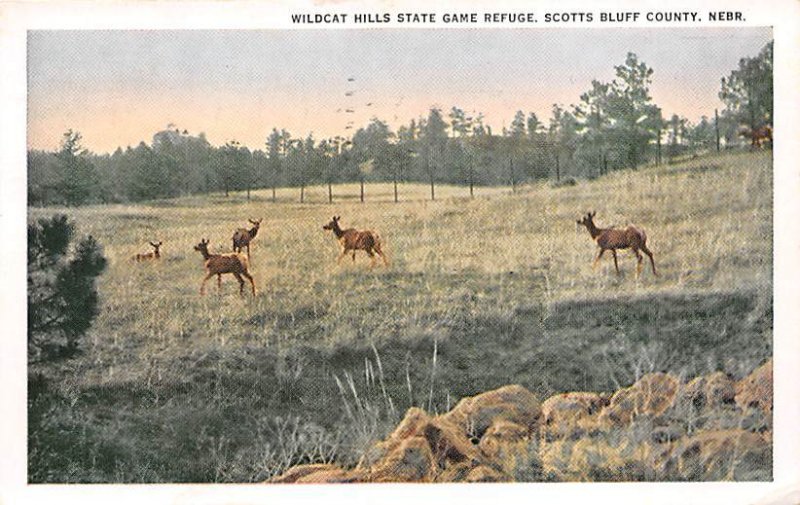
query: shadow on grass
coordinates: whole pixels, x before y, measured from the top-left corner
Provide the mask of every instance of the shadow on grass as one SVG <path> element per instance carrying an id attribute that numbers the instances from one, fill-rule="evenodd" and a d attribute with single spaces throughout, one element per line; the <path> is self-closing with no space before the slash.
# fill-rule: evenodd
<path id="1" fill-rule="evenodd" d="M 431 296 L 451 297 L 441 304 L 413 307 L 420 316 L 394 321 L 402 326 L 381 339 L 364 333 L 326 345 L 297 344 L 283 349 L 249 346 L 173 358 L 164 377 L 87 387 L 69 397 L 58 389 L 56 379 L 33 374 L 29 379 L 29 479 L 33 482 L 191 482 L 264 480 L 279 466 L 325 460 L 320 445 L 333 446 L 338 461 L 354 463 L 368 440 L 384 437 L 410 405 L 438 412 L 449 410 L 459 398 L 515 382 L 535 391 L 542 399 L 557 392 L 574 390 L 611 391 L 650 371 L 670 371 L 688 378 L 719 369 L 739 377 L 772 354 L 772 301 L 750 293 L 712 293 L 692 295 L 652 295 L 648 297 L 565 301 L 549 307 L 536 301 L 541 299 L 541 277 L 535 272 L 486 276 L 475 272 L 437 276 L 386 273 L 373 281 L 374 296 L 385 305 L 400 301 L 414 290 L 431 289 Z M 292 318 L 279 314 L 286 328 L 306 324 L 304 331 L 323 331 L 327 324 L 325 314 L 297 311 Z M 267 428 L 282 419 L 300 419 L 300 434 L 291 436 Z M 279 445 L 315 439 L 315 451 L 279 452 Z M 261 324 L 277 315 L 271 314 L 249 324 Z M 377 315 L 397 312 L 399 305 Z M 346 273 L 357 281 L 365 275 Z M 362 310 L 376 309 L 366 303 Z"/>

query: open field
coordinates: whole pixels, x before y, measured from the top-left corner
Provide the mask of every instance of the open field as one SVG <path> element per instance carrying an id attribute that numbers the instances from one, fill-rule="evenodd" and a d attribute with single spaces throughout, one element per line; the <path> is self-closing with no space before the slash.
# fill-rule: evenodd
<path id="1" fill-rule="evenodd" d="M 256 191 L 249 203 L 243 195 L 196 197 L 132 206 L 30 209 L 31 219 L 63 211 L 77 222 L 79 234 L 93 234 L 103 246 L 111 264 L 98 283 L 103 308 L 85 340 L 81 357 L 36 371 L 30 385 L 30 477 L 31 481 L 259 481 L 301 462 L 356 459 L 369 442 L 383 436 L 411 404 L 444 412 L 461 397 L 516 382 L 543 396 L 570 390 L 611 391 L 649 371 L 662 370 L 689 377 L 720 369 L 739 378 L 772 354 L 772 152 L 707 155 L 678 164 L 616 172 L 593 181 L 557 188 L 542 184 L 518 189 L 476 188 L 476 199 L 469 199 L 467 188 L 437 187 L 437 200 L 430 203 L 426 185 L 401 185 L 401 203 L 393 204 L 390 185 L 367 185 L 367 204 L 358 203 L 358 185 L 334 188 L 338 201 L 327 205 L 327 188 L 310 188 L 306 204 L 291 202 L 299 190 L 279 190 L 279 202 L 272 205 L 270 190 Z M 224 276 L 221 294 L 210 280 L 205 298 L 197 294 L 204 273 L 200 254 L 191 248 L 202 238 L 211 239 L 210 251 L 229 251 L 233 230 L 260 216 L 265 219 L 250 249 L 258 296 L 239 298 L 236 280 Z M 585 229 L 575 223 L 587 210 L 596 210 L 598 226 L 635 224 L 644 228 L 661 277 L 654 278 L 648 266 L 637 280 L 633 253 L 620 253 L 621 277 L 616 277 L 609 253 L 595 272 L 590 266 L 597 249 Z M 335 213 L 345 226 L 378 230 L 392 265 L 369 270 L 364 252 L 335 266 L 338 247 L 331 233 L 321 229 Z M 147 240 L 163 241 L 161 262 L 136 264 L 130 258 L 137 252 L 148 252 Z"/>

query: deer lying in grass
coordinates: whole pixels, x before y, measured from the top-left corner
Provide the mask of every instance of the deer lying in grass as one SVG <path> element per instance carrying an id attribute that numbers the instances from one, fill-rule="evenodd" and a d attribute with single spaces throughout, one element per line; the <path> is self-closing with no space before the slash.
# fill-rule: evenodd
<path id="1" fill-rule="evenodd" d="M 246 248 L 248 260 L 250 257 L 250 243 L 256 236 L 259 230 L 260 224 L 262 222 L 263 218 L 258 220 L 248 219 L 248 221 L 254 226 L 250 229 L 240 228 L 236 230 L 232 238 L 234 252 L 241 253 L 243 248 Z"/>
<path id="2" fill-rule="evenodd" d="M 248 272 L 248 259 L 243 255 L 238 253 L 218 254 L 210 254 L 208 250 L 209 241 L 203 238 L 200 243 L 193 248 L 201 253 L 206 263 L 204 263 L 207 273 L 201 284 L 200 291 L 201 296 L 205 294 L 204 286 L 207 280 L 217 274 L 217 280 L 218 290 L 221 290 L 221 274 L 231 273 L 238 280 L 240 287 L 239 294 L 243 295 L 244 282 L 243 277 L 247 278 L 251 285 L 253 297 L 256 293 L 253 276 Z"/>
<path id="3" fill-rule="evenodd" d="M 606 250 L 611 250 L 613 256 L 615 268 L 618 275 L 621 273 L 618 267 L 616 250 L 630 248 L 636 256 L 638 261 L 636 274 L 637 278 L 641 274 L 643 259 L 640 250 L 649 256 L 654 276 L 658 276 L 654 262 L 653 255 L 646 245 L 646 235 L 644 231 L 631 225 L 624 229 L 615 229 L 611 228 L 603 229 L 597 227 L 592 220 L 597 212 L 590 212 L 576 223 L 586 226 L 591 236 L 600 248 L 600 251 L 593 264 L 594 269 Z"/>
<path id="4" fill-rule="evenodd" d="M 342 248 L 341 254 L 337 257 L 337 265 L 350 252 L 354 263 L 357 250 L 363 250 L 368 254 L 371 259 L 370 268 L 374 267 L 376 260 L 375 253 L 381 256 L 385 266 L 390 265 L 385 254 L 381 249 L 381 245 L 380 238 L 376 232 L 368 230 L 363 231 L 359 231 L 352 228 L 342 230 L 339 224 L 340 216 L 334 216 L 330 222 L 322 227 L 325 230 L 331 230 L 339 242 Z"/>
<path id="5" fill-rule="evenodd" d="M 162 244 L 161 240 L 157 243 L 149 242 L 150 246 L 154 247 L 154 251 L 146 253 L 138 253 L 133 256 L 133 259 L 137 262 L 152 260 L 156 260 L 160 259 L 160 247 Z"/>

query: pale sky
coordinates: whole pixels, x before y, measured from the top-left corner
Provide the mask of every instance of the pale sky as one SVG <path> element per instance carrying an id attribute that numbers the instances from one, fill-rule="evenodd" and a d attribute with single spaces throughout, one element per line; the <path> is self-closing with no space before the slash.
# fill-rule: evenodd
<path id="1" fill-rule="evenodd" d="M 771 28 L 574 29 L 428 29 L 205 31 L 29 31 L 29 63 L 28 147 L 54 150 L 67 128 L 82 132 L 84 146 L 99 153 L 152 140 L 152 135 L 172 123 L 195 134 L 203 131 L 214 146 L 235 139 L 253 149 L 262 149 L 272 127 L 285 128 L 298 137 L 312 132 L 317 139 L 350 134 L 376 116 L 394 128 L 426 113 L 431 106 L 440 106 L 445 114 L 455 105 L 469 112 L 483 112 L 489 125 L 497 132 L 510 123 L 516 110 L 535 113 L 546 123 L 553 103 L 568 105 L 579 102 L 579 95 L 590 88 L 591 80 L 610 81 L 630 50 L 655 70 L 650 93 L 666 118 L 675 112 L 694 122 L 719 106 L 720 78 L 728 75 L 742 57 L 753 56 L 772 38 Z M 353 120 L 354 129 L 344 129 Z"/>

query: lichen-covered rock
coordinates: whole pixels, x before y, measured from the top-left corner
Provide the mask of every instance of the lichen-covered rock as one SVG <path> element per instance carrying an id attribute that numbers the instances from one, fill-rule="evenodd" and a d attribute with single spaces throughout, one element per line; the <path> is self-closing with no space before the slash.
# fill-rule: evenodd
<path id="1" fill-rule="evenodd" d="M 506 420 L 523 426 L 531 432 L 537 427 L 541 413 L 541 406 L 536 396 L 524 387 L 517 385 L 509 385 L 498 389 L 463 399 L 448 413 L 440 417 L 445 420 L 452 423 L 464 432 L 480 439 L 487 429 L 497 420 Z"/>
<path id="2" fill-rule="evenodd" d="M 482 465 L 474 468 L 467 474 L 465 482 L 510 482 L 510 477 L 488 466 Z"/>
<path id="3" fill-rule="evenodd" d="M 623 438 L 615 444 L 610 440 L 605 438 L 582 438 L 574 444 L 567 469 L 572 480 L 587 481 L 630 480 L 635 481 L 644 480 L 647 470 L 651 452 L 649 444 L 643 443 L 638 444 L 628 438 Z"/>
<path id="4" fill-rule="evenodd" d="M 449 465 L 438 474 L 435 480 L 437 482 L 463 482 L 466 480 L 467 476 L 474 466 L 470 464 L 462 462 L 457 464 Z"/>
<path id="5" fill-rule="evenodd" d="M 366 482 L 367 478 L 366 474 L 357 470 L 350 470 L 339 468 L 330 469 L 314 472 L 297 479 L 295 483 L 304 484 L 338 483 L 347 483 Z"/>
<path id="6" fill-rule="evenodd" d="M 271 479 L 269 482 L 274 483 L 293 483 L 304 477 L 314 473 L 340 469 L 338 466 L 331 464 L 307 464 L 305 465 L 298 465 L 289 469 L 284 473 Z"/>
<path id="7" fill-rule="evenodd" d="M 542 474 L 545 480 L 555 481 L 568 480 L 568 469 L 575 441 L 566 439 L 547 440 L 541 439 L 539 447 L 538 456 L 542 466 Z"/>
<path id="8" fill-rule="evenodd" d="M 742 409 L 753 408 L 761 409 L 762 411 L 771 413 L 773 408 L 773 364 L 772 359 L 770 359 L 736 384 L 735 389 L 735 400 L 737 405 Z"/>
<path id="9" fill-rule="evenodd" d="M 709 408 L 717 408 L 723 406 L 733 404 L 735 396 L 735 384 L 724 372 L 716 372 L 709 375 L 698 377 L 681 387 L 679 394 L 679 401 L 692 406 L 697 410 L 701 410 Z"/>
<path id="10" fill-rule="evenodd" d="M 591 430 L 595 424 L 594 420 L 600 409 L 609 404 L 609 396 L 597 393 L 583 392 L 570 392 L 556 395 L 546 400 L 542 405 L 542 419 L 541 434 L 549 439 L 568 437 L 577 437 Z"/>
<path id="11" fill-rule="evenodd" d="M 403 458 L 396 453 L 406 451 L 405 441 L 417 437 L 427 443 L 432 460 L 435 464 L 434 473 L 449 465 L 464 463 L 471 465 L 485 463 L 485 459 L 478 448 L 468 439 L 466 434 L 455 425 L 440 417 L 433 418 L 420 409 L 412 407 L 406 414 L 404 418 L 398 426 L 386 439 L 375 444 L 365 452 L 359 463 L 357 468 L 376 472 L 380 469 L 386 469 L 386 461 L 397 461 Z M 390 479 L 385 474 L 382 479 Z"/>
<path id="12" fill-rule="evenodd" d="M 637 416 L 644 415 L 655 417 L 661 415 L 674 403 L 679 384 L 678 379 L 670 375 L 662 373 L 652 373 L 644 376 L 631 386 L 617 391 L 611 398 L 608 406 L 604 408 L 600 414 L 600 422 L 607 428 L 628 426 Z"/>
<path id="13" fill-rule="evenodd" d="M 434 456 L 426 439 L 421 436 L 413 436 L 402 441 L 372 468 L 370 475 L 370 481 L 375 482 L 433 482 L 436 471 Z"/>
<path id="14" fill-rule="evenodd" d="M 586 392 L 563 393 L 547 399 L 542 405 L 529 390 L 515 384 L 461 400 L 450 412 L 435 417 L 418 408 L 411 408 L 391 434 L 371 447 L 352 470 L 329 464 L 299 465 L 270 481 L 278 483 L 387 482 L 503 482 L 511 480 L 535 481 L 702 480 L 767 480 L 771 478 L 772 428 L 772 364 L 770 360 L 736 384 L 721 371 L 695 379 L 682 387 L 676 377 L 661 373 L 648 374 L 630 386 L 611 395 Z"/>
<path id="15" fill-rule="evenodd" d="M 479 447 L 481 451 L 499 470 L 508 475 L 517 475 L 530 467 L 532 457 L 535 453 L 533 449 L 527 428 L 518 424 L 503 420 L 498 420 L 486 432 L 479 442 Z"/>
<path id="16" fill-rule="evenodd" d="M 693 480 L 763 480 L 771 478 L 771 446 L 765 438 L 758 434 L 738 429 L 731 430 L 703 431 L 680 441 L 675 448 L 669 465 L 682 479 Z"/>

